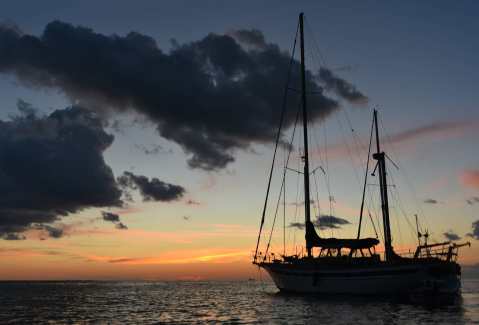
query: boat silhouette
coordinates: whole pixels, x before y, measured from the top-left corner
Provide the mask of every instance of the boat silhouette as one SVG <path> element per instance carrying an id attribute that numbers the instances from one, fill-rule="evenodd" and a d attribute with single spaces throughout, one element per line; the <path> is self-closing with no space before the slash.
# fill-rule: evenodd
<path id="1" fill-rule="evenodd" d="M 301 94 L 301 109 L 304 144 L 303 170 L 296 173 L 304 175 L 304 203 L 305 219 L 303 228 L 305 237 L 305 253 L 289 255 L 285 253 L 277 255 L 268 252 L 269 244 L 264 254 L 259 251 L 260 240 L 265 219 L 265 215 L 276 153 L 280 136 L 281 126 L 277 133 L 276 146 L 270 171 L 267 191 L 253 263 L 267 271 L 278 288 L 284 292 L 307 293 L 386 295 L 412 294 L 419 295 L 423 294 L 434 295 L 440 294 L 455 295 L 461 290 L 461 268 L 457 261 L 459 248 L 471 243 L 458 244 L 451 242 L 446 242 L 431 244 L 427 242 L 428 234 L 421 233 L 418 228 L 419 243 L 414 254 L 410 256 L 402 256 L 396 253 L 392 244 L 388 196 L 387 163 L 390 159 L 381 147 L 378 123 L 378 111 L 374 109 L 371 127 L 370 141 L 357 237 L 348 239 L 320 237 L 311 219 L 310 174 L 308 143 L 308 117 L 305 62 L 304 55 L 305 44 L 304 39 L 304 16 L 301 12 L 299 19 Z M 377 174 L 379 181 L 383 235 L 384 252 L 383 257 L 376 252 L 376 247 L 380 242 L 378 238 L 361 238 L 361 227 L 370 156 L 373 142 L 375 150 L 371 158 L 377 162 L 372 174 Z"/>

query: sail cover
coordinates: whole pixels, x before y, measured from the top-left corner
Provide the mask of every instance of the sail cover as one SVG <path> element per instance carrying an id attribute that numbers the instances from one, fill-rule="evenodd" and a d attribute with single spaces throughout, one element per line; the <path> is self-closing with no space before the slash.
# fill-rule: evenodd
<path id="1" fill-rule="evenodd" d="M 329 249 L 338 249 L 342 248 L 357 249 L 366 249 L 371 248 L 378 244 L 379 244 L 379 240 L 375 238 L 349 239 L 327 238 L 321 238 L 317 233 L 312 222 L 307 220 L 306 225 L 306 243 L 309 248 L 315 247 L 319 247 Z"/>

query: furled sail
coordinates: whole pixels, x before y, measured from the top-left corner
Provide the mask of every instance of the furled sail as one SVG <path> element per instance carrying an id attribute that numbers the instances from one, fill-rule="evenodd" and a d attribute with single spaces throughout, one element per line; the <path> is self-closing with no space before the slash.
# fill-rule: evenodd
<path id="1" fill-rule="evenodd" d="M 328 249 L 337 249 L 346 248 L 354 250 L 359 249 L 368 249 L 373 247 L 378 244 L 379 244 L 379 240 L 375 238 L 349 239 L 327 238 L 321 238 L 317 233 L 312 222 L 307 220 L 306 225 L 306 244 L 308 248 L 318 247 Z"/>

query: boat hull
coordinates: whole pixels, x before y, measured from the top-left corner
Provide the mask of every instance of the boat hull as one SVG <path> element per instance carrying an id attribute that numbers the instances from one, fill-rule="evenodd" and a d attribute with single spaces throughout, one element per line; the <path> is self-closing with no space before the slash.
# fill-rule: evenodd
<path id="1" fill-rule="evenodd" d="M 261 265 L 270 275 L 276 285 L 281 291 L 299 293 L 351 294 L 360 295 L 396 295 L 429 292 L 433 294 L 457 294 L 460 290 L 460 276 L 457 264 L 453 263 L 428 263 L 416 265 L 388 265 L 384 263 L 376 265 L 352 267 L 322 267 L 321 262 L 314 265 L 295 265 L 279 263 L 262 263 Z"/>

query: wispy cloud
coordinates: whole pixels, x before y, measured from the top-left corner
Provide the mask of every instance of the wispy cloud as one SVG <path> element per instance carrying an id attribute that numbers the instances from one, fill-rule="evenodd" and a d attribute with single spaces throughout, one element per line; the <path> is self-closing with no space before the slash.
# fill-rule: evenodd
<path id="1" fill-rule="evenodd" d="M 479 120 L 473 120 L 471 121 L 440 121 L 410 129 L 404 131 L 393 135 L 388 139 L 394 143 L 400 143 L 414 141 L 427 138 L 436 140 L 439 138 L 450 138 L 464 135 L 467 131 L 476 130 L 479 125 Z"/>
<path id="2" fill-rule="evenodd" d="M 434 141 L 455 138 L 463 136 L 469 132 L 479 132 L 479 120 L 472 120 L 470 121 L 455 121 L 451 122 L 447 121 L 439 121 L 424 125 L 402 131 L 382 138 L 382 142 L 386 144 L 392 144 L 395 150 L 408 151 L 412 150 L 422 141 Z M 352 144 L 348 144 L 349 148 L 343 143 L 337 143 L 328 147 L 328 157 L 334 159 L 342 158 L 348 155 L 351 148 Z M 361 143 L 367 143 L 368 139 L 362 139 Z M 320 154 L 313 149 L 313 154 Z"/>
<path id="3" fill-rule="evenodd" d="M 250 252 L 246 250 L 207 250 L 191 251 L 178 251 L 168 252 L 161 255 L 146 257 L 120 257 L 98 256 L 88 256 L 89 261 L 112 263 L 113 264 L 138 265 L 181 264 L 196 263 L 201 263 L 205 262 L 212 263 L 222 263 L 243 260 L 249 256 Z"/>

